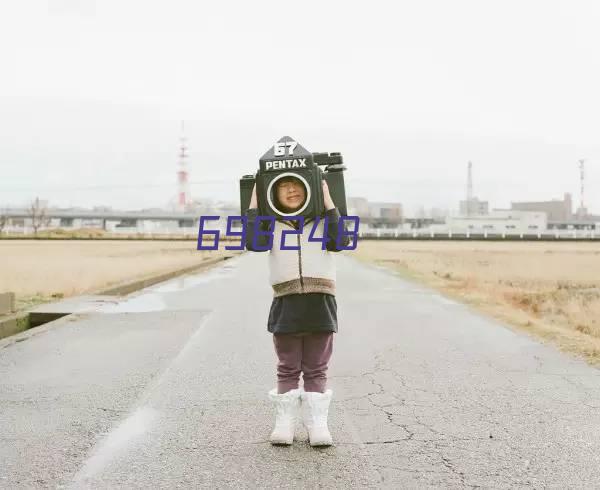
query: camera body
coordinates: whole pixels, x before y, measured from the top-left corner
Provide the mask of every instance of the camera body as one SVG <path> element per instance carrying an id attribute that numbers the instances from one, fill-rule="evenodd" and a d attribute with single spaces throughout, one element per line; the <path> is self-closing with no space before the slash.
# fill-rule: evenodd
<path id="1" fill-rule="evenodd" d="M 322 179 L 326 180 L 329 188 L 330 194 L 335 205 L 339 210 L 341 215 L 347 215 L 346 199 L 343 172 L 346 168 L 343 164 L 343 159 L 340 153 L 312 153 L 288 136 L 284 136 L 259 159 L 259 168 L 256 175 L 244 175 L 240 180 L 240 207 L 242 215 L 248 209 L 253 187 L 256 181 L 259 215 L 266 216 L 273 216 L 277 219 L 284 219 L 296 216 L 302 216 L 306 219 L 324 215 L 325 211 L 322 188 Z M 304 187 L 305 197 L 299 208 L 292 211 L 283 207 L 277 199 L 276 188 L 278 180 L 292 177 Z"/>

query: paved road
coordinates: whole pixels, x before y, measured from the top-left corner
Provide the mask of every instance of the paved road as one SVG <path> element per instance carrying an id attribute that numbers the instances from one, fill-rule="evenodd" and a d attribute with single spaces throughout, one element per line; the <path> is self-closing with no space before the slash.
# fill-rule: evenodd
<path id="1" fill-rule="evenodd" d="M 600 487 L 600 371 L 538 343 L 429 290 L 403 280 L 392 273 L 338 255 L 339 331 L 335 338 L 330 384 L 334 392 L 330 421 L 335 447 L 311 449 L 302 430 L 301 441 L 290 447 L 273 447 L 267 442 L 274 414 L 265 394 L 274 384 L 275 353 L 265 325 L 271 296 L 264 254 L 245 254 L 207 273 L 172 280 L 136 293 L 120 303 L 104 305 L 96 312 L 70 316 L 0 342 L 0 488 L 67 488 L 286 487 L 290 488 L 347 487 Z"/>

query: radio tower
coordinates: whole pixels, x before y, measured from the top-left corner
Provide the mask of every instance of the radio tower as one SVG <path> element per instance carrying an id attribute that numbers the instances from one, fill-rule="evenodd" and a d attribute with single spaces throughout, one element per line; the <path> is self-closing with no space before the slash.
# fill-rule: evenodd
<path id="1" fill-rule="evenodd" d="M 178 189 L 177 206 L 180 211 L 184 212 L 190 202 L 189 189 L 189 183 L 188 179 L 189 175 L 187 168 L 187 159 L 188 155 L 187 153 L 186 138 L 184 132 L 184 123 L 182 120 L 181 125 L 180 149 L 177 176 Z"/>
<path id="2" fill-rule="evenodd" d="M 580 208 L 578 212 L 580 218 L 587 214 L 584 203 L 584 193 L 585 173 L 584 164 L 585 160 L 580 158 L 579 162 L 580 178 Z"/>

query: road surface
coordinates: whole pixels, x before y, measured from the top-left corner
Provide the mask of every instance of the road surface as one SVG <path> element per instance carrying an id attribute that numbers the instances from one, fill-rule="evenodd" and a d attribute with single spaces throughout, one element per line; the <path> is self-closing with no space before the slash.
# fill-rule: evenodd
<path id="1" fill-rule="evenodd" d="M 600 371 L 561 353 L 422 286 L 406 281 L 386 270 L 362 264 L 349 257 L 337 255 L 339 326 L 330 367 L 330 386 L 334 392 L 329 424 L 336 445 L 316 450 L 308 445 L 304 428 L 293 447 L 273 447 L 267 441 L 274 417 L 266 392 L 275 385 L 275 354 L 266 321 L 272 295 L 266 269 L 266 254 L 248 253 L 205 273 L 179 278 L 142 290 L 121 301 L 100 306 L 96 311 L 67 317 L 0 341 L 0 488 L 270 488 L 537 487 L 600 487 Z"/>

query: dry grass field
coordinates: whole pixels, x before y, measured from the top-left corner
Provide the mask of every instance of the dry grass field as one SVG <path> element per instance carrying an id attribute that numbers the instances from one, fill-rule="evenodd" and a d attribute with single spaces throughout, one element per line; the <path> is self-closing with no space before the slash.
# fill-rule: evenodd
<path id="1" fill-rule="evenodd" d="M 593 364 L 600 365 L 600 243 L 573 242 L 569 243 L 502 242 L 404 241 L 376 241 L 362 240 L 352 255 L 360 260 L 371 262 L 396 270 L 404 277 L 422 282 L 454 298 L 467 303 L 521 330 L 526 331 L 540 339 L 551 342 L 564 351 L 581 355 Z"/>
<path id="2" fill-rule="evenodd" d="M 218 251 L 197 251 L 195 240 L 185 241 L 119 241 L 105 240 L 101 241 L 89 240 L 0 240 L 0 292 L 13 291 L 16 295 L 17 309 L 21 310 L 30 306 L 115 285 L 125 281 L 143 278 L 199 264 L 206 259 L 218 256 L 231 255 L 238 252 L 225 251 L 221 244 Z"/>

